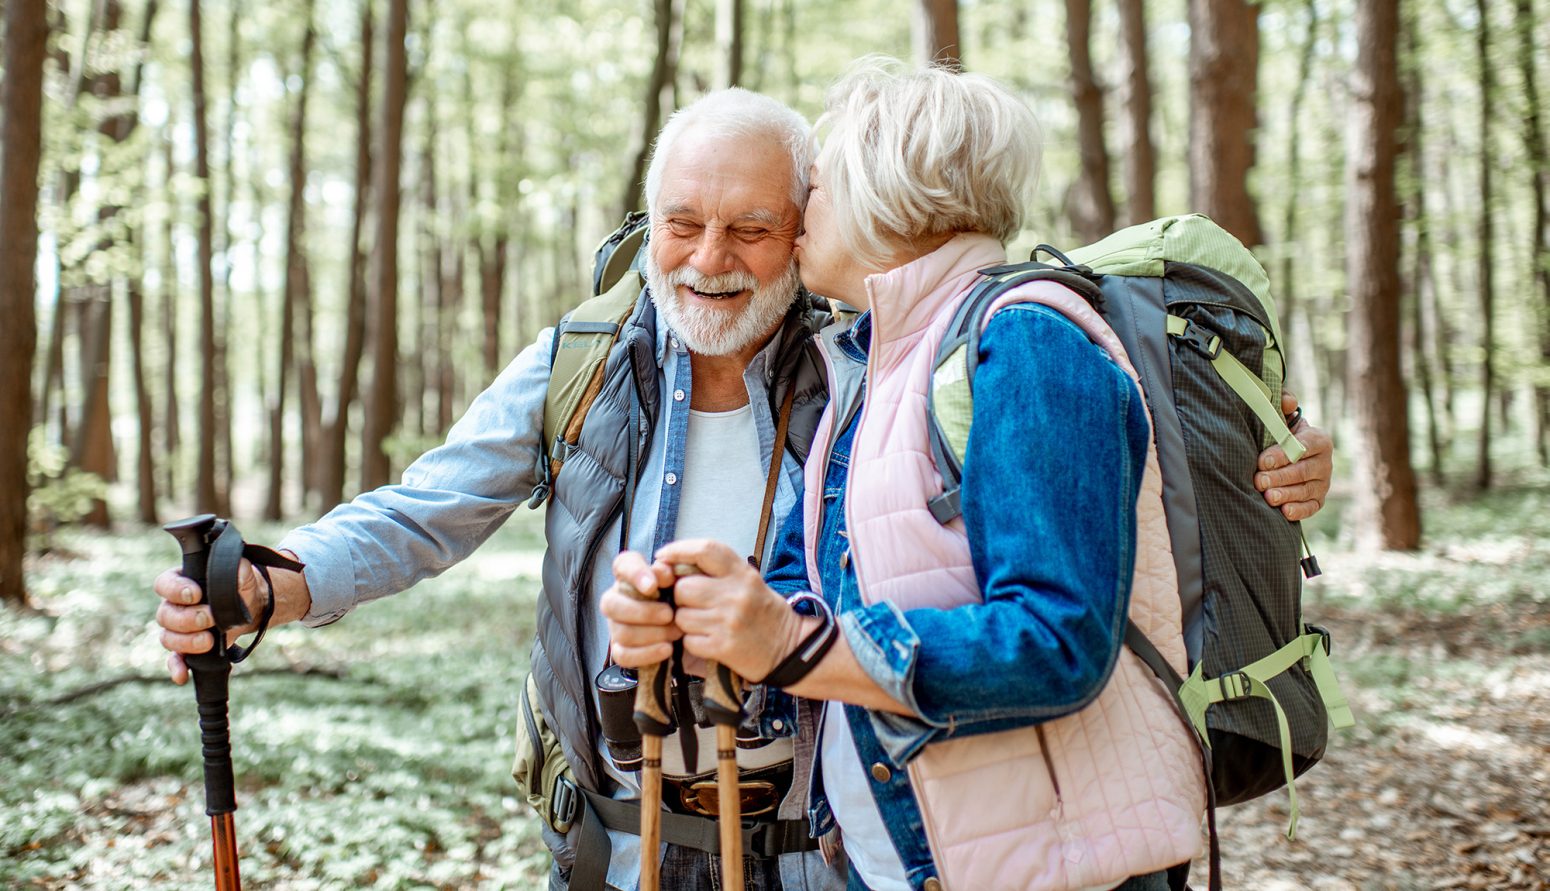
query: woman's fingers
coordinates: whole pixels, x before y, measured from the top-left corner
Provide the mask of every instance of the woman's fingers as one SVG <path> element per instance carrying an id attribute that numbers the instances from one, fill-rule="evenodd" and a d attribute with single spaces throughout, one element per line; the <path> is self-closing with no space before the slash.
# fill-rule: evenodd
<path id="1" fill-rule="evenodd" d="M 728 546 L 718 541 L 707 539 L 688 539 L 669 543 L 656 552 L 657 562 L 670 566 L 685 564 L 693 565 L 703 574 L 716 577 L 728 575 L 739 568 L 748 568 L 746 559 Z"/>

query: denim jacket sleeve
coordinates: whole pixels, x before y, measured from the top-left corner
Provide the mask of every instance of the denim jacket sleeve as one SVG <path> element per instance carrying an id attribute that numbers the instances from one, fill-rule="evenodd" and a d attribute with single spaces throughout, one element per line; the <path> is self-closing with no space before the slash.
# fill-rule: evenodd
<path id="1" fill-rule="evenodd" d="M 981 340 L 972 425 L 963 471 L 963 517 L 983 602 L 950 609 L 901 609 L 884 602 L 847 613 L 840 624 L 863 666 L 882 687 L 915 711 L 920 720 L 874 713 L 873 724 L 890 755 L 902 764 L 932 740 L 1031 725 L 1076 711 L 1096 696 L 1108 678 L 1121 646 L 1134 564 L 1135 510 L 1150 432 L 1139 391 L 1129 377 L 1063 316 L 1045 307 L 1025 303 L 1006 308 L 994 317 Z"/>
<path id="2" fill-rule="evenodd" d="M 484 542 L 529 495 L 536 482 L 536 466 L 548 382 L 553 329 L 544 329 L 533 344 L 524 349 L 476 399 L 449 432 L 445 443 L 421 456 L 404 471 L 401 482 L 364 493 L 332 510 L 317 522 L 294 530 L 284 537 L 278 547 L 293 550 L 307 566 L 305 574 L 313 604 L 304 622 L 320 626 L 337 620 L 356 605 L 403 590 L 456 564 Z"/>

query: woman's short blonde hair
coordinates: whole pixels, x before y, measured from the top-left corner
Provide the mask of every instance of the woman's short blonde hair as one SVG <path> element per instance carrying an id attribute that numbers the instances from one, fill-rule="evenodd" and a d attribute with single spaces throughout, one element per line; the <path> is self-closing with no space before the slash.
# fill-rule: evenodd
<path id="1" fill-rule="evenodd" d="M 1002 84 L 990 78 L 937 67 L 915 69 L 895 59 L 873 56 L 860 59 L 829 89 L 825 111 L 816 128 L 823 134 L 817 165 L 822 184 L 830 194 L 834 217 L 845 248 L 869 265 L 882 267 L 902 243 L 951 232 L 982 232 L 1007 243 L 1022 227 L 1024 209 L 1038 177 L 1041 143 L 1037 121 L 1027 105 Z"/>

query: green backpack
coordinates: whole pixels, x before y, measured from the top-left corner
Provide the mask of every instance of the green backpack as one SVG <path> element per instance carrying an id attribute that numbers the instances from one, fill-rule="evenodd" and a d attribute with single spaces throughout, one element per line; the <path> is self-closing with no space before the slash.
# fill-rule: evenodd
<path id="1" fill-rule="evenodd" d="M 940 523 L 959 515 L 959 489 L 972 412 L 972 385 L 985 313 L 998 297 L 1029 281 L 1050 280 L 1068 286 L 1095 307 L 1121 340 L 1141 380 L 1153 421 L 1166 513 L 1178 575 L 1190 674 L 1182 679 L 1132 623 L 1125 642 L 1164 680 L 1201 744 L 1211 795 L 1212 848 L 1215 852 L 1214 807 L 1252 799 L 1285 785 L 1290 799 L 1289 838 L 1295 833 L 1298 811 L 1293 780 L 1323 757 L 1329 724 L 1348 728 L 1354 721 L 1328 660 L 1329 634 L 1303 622 L 1299 566 L 1309 578 L 1319 572 L 1298 526 L 1266 503 L 1252 483 L 1260 450 L 1279 442 L 1294 461 L 1305 453 L 1280 412 L 1279 397 L 1284 377 L 1283 343 L 1267 276 L 1250 251 L 1205 216 L 1188 214 L 1130 227 L 1067 256 L 1042 245 L 1033 253 L 1056 256 L 1062 266 L 1034 262 L 987 268 L 948 328 L 935 359 L 930 398 L 932 450 L 946 490 L 928 505 Z"/>
<path id="2" fill-rule="evenodd" d="M 614 232 L 598 246 L 593 260 L 593 296 L 579 305 L 557 325 L 551 347 L 550 381 L 546 396 L 538 473 L 540 478 L 527 505 L 534 509 L 543 504 L 552 490 L 553 481 L 578 441 L 588 411 L 601 390 L 607 358 L 625 323 L 637 305 L 643 283 L 641 267 L 649 220 L 645 212 L 631 212 Z"/>

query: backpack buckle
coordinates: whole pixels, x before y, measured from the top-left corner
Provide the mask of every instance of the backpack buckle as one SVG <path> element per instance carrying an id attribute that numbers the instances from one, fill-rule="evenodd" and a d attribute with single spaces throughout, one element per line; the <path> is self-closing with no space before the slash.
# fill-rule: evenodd
<path id="1" fill-rule="evenodd" d="M 1222 338 L 1190 322 L 1181 334 L 1176 335 L 1181 341 L 1202 355 L 1208 360 L 1215 360 L 1222 350 Z"/>
<path id="2" fill-rule="evenodd" d="M 1221 702 L 1228 702 L 1247 698 L 1251 696 L 1252 681 L 1249 675 L 1243 671 L 1238 671 L 1223 675 L 1218 679 L 1222 695 Z"/>
<path id="3" fill-rule="evenodd" d="M 553 818 L 551 824 L 555 831 L 562 834 L 567 833 L 575 818 L 580 794 L 574 783 L 562 774 L 556 778 L 551 805 Z"/>

